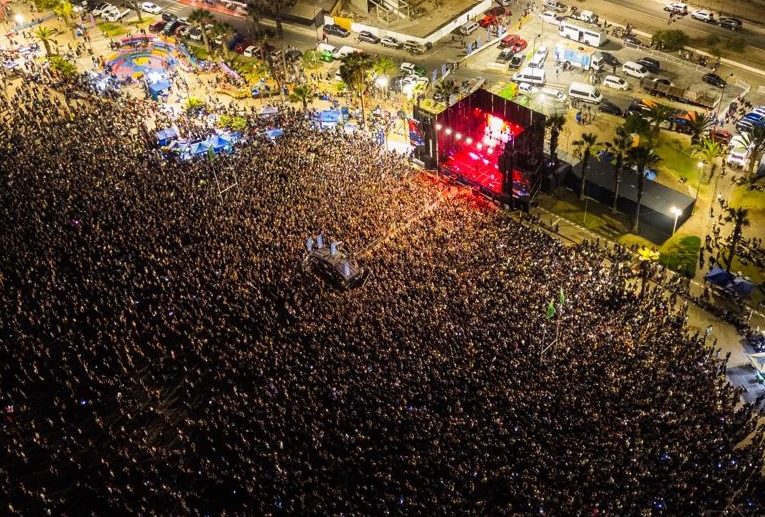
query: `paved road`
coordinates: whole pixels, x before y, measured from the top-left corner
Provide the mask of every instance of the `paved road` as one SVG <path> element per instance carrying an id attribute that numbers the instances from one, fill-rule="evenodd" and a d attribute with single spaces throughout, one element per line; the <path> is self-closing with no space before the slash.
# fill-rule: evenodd
<path id="1" fill-rule="evenodd" d="M 751 24 L 745 23 L 742 31 L 733 32 L 715 25 L 692 19 L 689 15 L 668 26 L 668 13 L 663 11 L 663 7 L 670 1 L 656 0 L 594 0 L 588 4 L 587 8 L 592 10 L 607 20 L 616 22 L 622 25 L 629 23 L 639 29 L 652 33 L 657 30 L 672 29 L 681 29 L 694 39 L 704 39 L 710 35 L 715 35 L 721 38 L 729 38 L 733 36 L 744 36 L 749 44 L 760 49 L 765 49 L 765 30 L 761 27 Z"/>

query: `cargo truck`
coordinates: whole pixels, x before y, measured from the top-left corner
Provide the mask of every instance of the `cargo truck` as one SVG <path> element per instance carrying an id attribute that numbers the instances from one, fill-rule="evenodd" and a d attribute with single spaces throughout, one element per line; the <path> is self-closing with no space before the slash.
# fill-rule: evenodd
<path id="1" fill-rule="evenodd" d="M 566 63 L 571 66 L 585 70 L 592 70 L 600 71 L 603 65 L 603 57 L 601 53 L 590 49 L 577 48 L 566 45 L 558 45 L 555 49 L 555 57 L 556 63 Z"/>
<path id="2" fill-rule="evenodd" d="M 652 94 L 680 102 L 709 109 L 715 108 L 720 100 L 720 96 L 687 88 L 683 88 L 662 82 L 654 81 L 653 78 L 648 77 L 641 79 L 640 85 L 643 89 Z"/>

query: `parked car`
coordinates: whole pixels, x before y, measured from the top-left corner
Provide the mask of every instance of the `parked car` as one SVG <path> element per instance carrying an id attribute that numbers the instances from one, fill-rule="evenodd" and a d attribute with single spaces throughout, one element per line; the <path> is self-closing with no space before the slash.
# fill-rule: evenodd
<path id="1" fill-rule="evenodd" d="M 242 51 L 242 55 L 246 57 L 256 57 L 260 51 L 259 47 L 258 47 L 254 45 L 249 45 Z"/>
<path id="2" fill-rule="evenodd" d="M 598 106 L 598 111 L 605 113 L 618 116 L 623 116 L 623 111 L 617 105 L 612 102 L 607 100 L 603 100 Z"/>
<path id="3" fill-rule="evenodd" d="M 166 21 L 161 21 L 161 20 L 154 23 L 149 26 L 149 31 L 153 33 L 157 33 L 163 30 L 167 23 Z"/>
<path id="4" fill-rule="evenodd" d="M 121 20 L 127 17 L 133 10 L 125 9 L 121 11 L 118 9 L 105 17 L 106 20 L 113 23 Z"/>
<path id="5" fill-rule="evenodd" d="M 685 15 L 688 11 L 688 7 L 687 4 L 680 2 L 671 2 L 664 7 L 664 10 L 673 14 Z"/>
<path id="6" fill-rule="evenodd" d="M 621 61 L 611 53 L 602 51 L 600 53 L 602 57 L 604 63 L 609 66 L 617 66 L 621 65 Z"/>
<path id="7" fill-rule="evenodd" d="M 725 18 L 721 18 L 718 23 L 720 27 L 733 31 L 737 31 L 742 29 L 742 21 L 738 19 L 734 18 L 727 17 Z"/>
<path id="8" fill-rule="evenodd" d="M 503 64 L 509 62 L 514 55 L 513 49 L 506 48 L 502 49 L 495 60 L 497 63 L 501 63 Z"/>
<path id="9" fill-rule="evenodd" d="M 643 57 L 635 61 L 640 64 L 650 72 L 657 75 L 660 71 L 660 65 L 659 61 L 653 58 Z"/>
<path id="10" fill-rule="evenodd" d="M 176 21 L 169 22 L 165 27 L 162 32 L 162 34 L 168 36 L 174 33 L 178 26 L 182 25 L 181 24 L 178 20 L 174 20 Z"/>
<path id="11" fill-rule="evenodd" d="M 189 25 L 183 24 L 179 24 L 179 25 L 174 32 L 175 36 L 180 37 L 187 37 L 190 32 L 191 28 Z"/>
<path id="12" fill-rule="evenodd" d="M 725 88 L 727 82 L 721 77 L 716 74 L 712 73 L 707 73 L 702 76 L 702 81 L 707 84 L 720 88 Z"/>
<path id="13" fill-rule="evenodd" d="M 721 128 L 717 128 L 709 131 L 709 138 L 718 143 L 722 145 L 728 145 L 733 135 L 730 131 Z"/>
<path id="14" fill-rule="evenodd" d="M 389 36 L 383 36 L 380 41 L 381 45 L 388 48 L 397 48 L 395 49 L 401 48 L 402 42 L 393 37 Z"/>
<path id="15" fill-rule="evenodd" d="M 369 42 L 367 43 L 377 44 L 380 42 L 380 38 L 368 31 L 360 31 L 358 37 L 360 41 Z"/>
<path id="16" fill-rule="evenodd" d="M 631 34 L 628 34 L 623 36 L 623 40 L 625 44 L 629 44 L 637 46 L 641 46 L 643 45 L 641 41 L 635 36 Z"/>
<path id="17" fill-rule="evenodd" d="M 512 47 L 515 43 L 517 41 L 522 38 L 517 34 L 510 34 L 503 37 L 498 44 L 499 48 Z"/>
<path id="18" fill-rule="evenodd" d="M 161 17 L 165 22 L 175 21 L 178 17 L 174 13 L 166 12 L 162 12 Z"/>
<path id="19" fill-rule="evenodd" d="M 531 95 L 535 92 L 535 88 L 530 84 L 525 82 L 522 82 L 518 84 L 518 92 L 527 95 Z"/>
<path id="20" fill-rule="evenodd" d="M 105 20 L 111 16 L 113 16 L 120 13 L 120 9 L 113 5 L 109 5 L 101 11 L 99 16 L 103 19 Z"/>
<path id="21" fill-rule="evenodd" d="M 602 84 L 606 87 L 619 90 L 623 90 L 625 91 L 629 89 L 629 85 L 627 81 L 623 78 L 613 75 L 607 75 L 603 80 Z"/>
<path id="22" fill-rule="evenodd" d="M 480 26 L 474 21 L 469 21 L 459 27 L 458 32 L 464 36 L 468 36 L 474 32 L 479 29 Z"/>
<path id="23" fill-rule="evenodd" d="M 540 16 L 543 22 L 559 26 L 561 21 L 565 20 L 562 16 L 553 11 L 544 11 Z"/>
<path id="24" fill-rule="evenodd" d="M 426 70 L 421 66 L 409 62 L 405 62 L 400 65 L 400 71 L 406 75 L 414 75 L 423 76 L 426 74 Z"/>
<path id="25" fill-rule="evenodd" d="M 344 38 L 349 36 L 350 32 L 346 29 L 338 25 L 334 24 L 326 24 L 323 28 L 323 33 L 326 35 L 331 35 L 340 37 Z"/>
<path id="26" fill-rule="evenodd" d="M 288 62 L 295 62 L 301 59 L 303 55 L 302 51 L 298 49 L 293 47 L 294 48 L 288 48 L 285 52 L 285 57 Z"/>
<path id="27" fill-rule="evenodd" d="M 518 39 L 511 47 L 514 52 L 517 53 L 521 52 L 527 48 L 528 44 L 526 40 L 522 39 Z"/>
<path id="28" fill-rule="evenodd" d="M 713 23 L 715 22 L 713 13 L 711 11 L 704 9 L 700 9 L 692 12 L 691 14 L 691 18 L 696 20 L 703 21 L 707 23 Z"/>
<path id="29" fill-rule="evenodd" d="M 193 27 L 190 31 L 188 35 L 188 37 L 192 40 L 197 41 L 201 41 L 203 38 L 202 34 L 202 30 L 198 27 Z"/>
<path id="30" fill-rule="evenodd" d="M 485 28 L 498 24 L 499 22 L 496 16 L 486 14 L 480 19 L 478 23 L 480 27 Z"/>
<path id="31" fill-rule="evenodd" d="M 101 3 L 92 10 L 91 13 L 95 16 L 100 16 L 101 12 L 105 9 L 109 7 L 113 7 L 111 4 L 107 3 Z"/>
<path id="32" fill-rule="evenodd" d="M 425 53 L 426 47 L 415 41 L 408 40 L 403 43 L 403 48 L 409 53 L 413 55 L 421 55 Z"/>
<path id="33" fill-rule="evenodd" d="M 520 69 L 525 59 L 525 55 L 521 54 L 515 54 L 510 60 L 508 66 L 511 69 Z"/>
<path id="34" fill-rule="evenodd" d="M 141 10 L 148 13 L 153 14 L 161 14 L 162 10 L 160 7 L 153 3 L 149 2 L 143 2 L 141 5 Z"/>
<path id="35" fill-rule="evenodd" d="M 504 6 L 494 6 L 485 12 L 484 15 L 493 16 L 497 17 L 498 16 L 502 16 L 508 13 Z"/>
<path id="36" fill-rule="evenodd" d="M 566 5 L 556 0 L 545 0 L 543 7 L 550 10 L 561 13 L 565 13 L 568 9 Z"/>

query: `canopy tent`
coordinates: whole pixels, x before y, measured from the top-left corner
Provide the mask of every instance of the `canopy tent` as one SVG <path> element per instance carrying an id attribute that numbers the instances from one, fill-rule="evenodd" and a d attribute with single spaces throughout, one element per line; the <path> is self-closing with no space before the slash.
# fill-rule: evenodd
<path id="1" fill-rule="evenodd" d="M 757 378 L 761 382 L 765 382 L 765 352 L 760 353 L 750 354 L 748 355 L 750 362 L 755 369 Z"/>
<path id="2" fill-rule="evenodd" d="M 704 278 L 708 281 L 717 285 L 723 287 L 727 285 L 733 280 L 734 276 L 730 273 L 719 267 L 715 267 L 707 273 Z"/>
<path id="3" fill-rule="evenodd" d="M 178 131 L 176 127 L 170 127 L 165 129 L 161 130 L 156 133 L 156 137 L 158 142 L 158 145 L 163 146 L 169 145 L 172 141 L 177 139 L 179 135 Z"/>
<path id="4" fill-rule="evenodd" d="M 216 134 L 207 139 L 206 142 L 216 153 L 220 151 L 229 151 L 232 147 L 232 142 L 228 139 L 223 136 Z"/>
<path id="5" fill-rule="evenodd" d="M 271 106 L 266 106 L 260 110 L 259 115 L 264 116 L 268 116 L 273 115 L 278 113 L 278 108 Z"/>
<path id="6" fill-rule="evenodd" d="M 728 287 L 732 290 L 737 294 L 741 296 L 748 296 L 754 288 L 755 286 L 752 282 L 742 277 L 735 277 L 732 281 Z"/>
<path id="7" fill-rule="evenodd" d="M 193 155 L 199 155 L 207 153 L 210 148 L 211 148 L 210 144 L 206 141 L 202 141 L 191 144 L 188 150 Z"/>
<path id="8" fill-rule="evenodd" d="M 149 92 L 153 100 L 157 100 L 160 94 L 167 90 L 171 87 L 171 83 L 167 80 L 163 79 L 149 84 Z"/>
<path id="9" fill-rule="evenodd" d="M 265 134 L 269 139 L 274 140 L 284 135 L 284 130 L 281 128 L 273 128 L 275 129 L 270 129 L 265 131 Z"/>

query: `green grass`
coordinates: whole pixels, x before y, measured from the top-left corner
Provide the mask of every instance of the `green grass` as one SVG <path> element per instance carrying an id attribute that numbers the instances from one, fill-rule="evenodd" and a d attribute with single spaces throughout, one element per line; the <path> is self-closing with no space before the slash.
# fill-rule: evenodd
<path id="1" fill-rule="evenodd" d="M 116 23 L 105 21 L 97 24 L 97 26 L 102 32 L 105 37 L 110 38 L 121 36 L 126 34 L 131 31 L 131 27 L 124 25 Z"/>
<path id="2" fill-rule="evenodd" d="M 671 238 L 659 249 L 660 253 L 660 257 L 659 262 L 671 269 L 689 278 L 693 278 L 695 275 L 701 243 L 701 239 L 694 235 L 681 235 L 677 234 Z"/>
<path id="3" fill-rule="evenodd" d="M 655 150 L 662 160 L 658 165 L 658 182 L 671 188 L 687 193 L 691 190 L 695 193 L 701 171 L 698 158 L 691 157 L 687 145 L 675 137 L 662 133 L 658 145 Z M 709 194 L 710 188 L 705 181 L 700 185 L 699 192 L 700 196 Z M 709 170 L 705 169 L 704 173 L 708 175 Z"/>
<path id="4" fill-rule="evenodd" d="M 197 59 L 202 60 L 207 60 L 209 54 L 204 46 L 187 43 L 187 47 L 190 53 L 192 53 Z"/>

